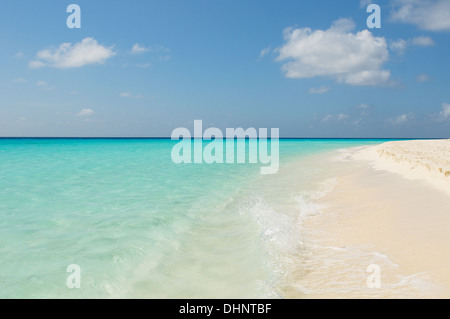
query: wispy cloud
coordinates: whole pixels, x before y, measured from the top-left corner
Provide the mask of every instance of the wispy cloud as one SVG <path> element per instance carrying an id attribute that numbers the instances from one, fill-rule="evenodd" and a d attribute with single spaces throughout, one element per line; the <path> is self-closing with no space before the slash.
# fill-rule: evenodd
<path id="1" fill-rule="evenodd" d="M 262 58 L 271 52 L 271 47 L 269 47 L 271 46 L 267 47 L 261 50 L 260 55 L 259 57 Z"/>
<path id="2" fill-rule="evenodd" d="M 21 116 L 23 117 L 19 117 L 16 121 L 17 124 L 23 124 L 28 121 L 28 118 Z"/>
<path id="3" fill-rule="evenodd" d="M 387 119 L 386 122 L 391 125 L 400 125 L 404 124 L 408 122 L 415 117 L 414 116 L 412 113 L 407 113 L 409 114 L 402 114 L 396 117 Z"/>
<path id="4" fill-rule="evenodd" d="M 420 36 L 412 39 L 412 44 L 416 45 L 417 46 L 424 46 L 422 47 L 432 46 L 435 44 L 433 39 L 431 37 L 427 36 Z"/>
<path id="5" fill-rule="evenodd" d="M 152 64 L 150 63 L 145 63 L 141 64 L 136 64 L 136 67 L 143 68 L 148 68 L 152 66 Z"/>
<path id="6" fill-rule="evenodd" d="M 159 57 L 159 60 L 162 61 L 167 61 L 171 59 L 171 56 L 169 55 L 163 55 Z"/>
<path id="7" fill-rule="evenodd" d="M 135 43 L 131 50 L 131 53 L 135 54 L 139 54 L 144 53 L 149 51 L 150 49 L 140 45 L 141 44 L 136 43 L 136 45 Z"/>
<path id="8" fill-rule="evenodd" d="M 325 116 L 322 120 L 322 122 L 340 121 L 342 121 L 347 119 L 350 117 L 346 114 L 341 113 L 339 114 L 329 114 Z"/>
<path id="9" fill-rule="evenodd" d="M 389 48 L 396 53 L 400 55 L 403 55 L 407 49 L 408 43 L 406 40 L 402 39 L 398 39 L 398 40 L 391 41 Z"/>
<path id="10" fill-rule="evenodd" d="M 443 103 L 442 106 L 442 110 L 439 114 L 439 119 L 443 121 L 449 119 L 450 117 L 450 104 L 446 103 Z"/>
<path id="11" fill-rule="evenodd" d="M 410 39 L 406 40 L 404 39 L 400 39 L 391 41 L 389 47 L 392 51 L 400 55 L 404 54 L 408 47 L 413 46 L 427 47 L 432 46 L 435 44 L 433 39 L 431 37 L 425 36 L 420 36 Z"/>
<path id="12" fill-rule="evenodd" d="M 159 54 L 158 59 L 158 60 L 163 61 L 167 61 L 171 59 L 171 55 L 170 54 L 171 50 L 170 49 L 166 47 L 161 45 L 149 46 L 144 46 L 138 43 L 135 43 L 129 52 L 130 54 L 137 55 L 142 54 L 147 52 L 157 54 Z M 132 64 L 131 66 L 134 66 L 143 68 L 147 68 L 151 66 L 151 64 L 149 63 L 145 63 L 143 64 Z M 127 64 L 123 66 L 129 66 L 128 64 Z"/>
<path id="13" fill-rule="evenodd" d="M 125 63 L 121 66 L 124 67 L 132 67 L 143 68 L 143 69 L 152 67 L 152 64 L 150 63 Z"/>
<path id="14" fill-rule="evenodd" d="M 134 44 L 130 51 L 130 53 L 135 54 L 141 54 L 146 52 L 155 53 L 170 53 L 171 51 L 170 49 L 164 46 L 160 45 L 148 46 L 144 46 L 138 43 Z"/>
<path id="15" fill-rule="evenodd" d="M 360 105 L 359 103 L 356 107 L 361 110 L 367 110 L 371 108 L 369 105 L 362 103 Z"/>
<path id="16" fill-rule="evenodd" d="M 330 88 L 325 86 L 321 86 L 317 88 L 310 88 L 309 93 L 314 94 L 323 94 L 329 91 L 330 89 Z"/>
<path id="17" fill-rule="evenodd" d="M 30 62 L 29 65 L 31 68 L 50 67 L 65 69 L 66 68 L 76 68 L 91 64 L 102 64 L 108 59 L 115 55 L 115 53 L 112 49 L 98 44 L 96 40 L 92 38 L 85 38 L 80 42 L 73 45 L 70 43 L 62 43 L 59 47 L 46 49 L 39 51 L 36 56 L 36 59 Z"/>
<path id="18" fill-rule="evenodd" d="M 373 0 L 360 0 L 360 6 L 361 8 L 365 8 L 369 5 L 373 3 Z"/>
<path id="19" fill-rule="evenodd" d="M 75 115 L 78 117 L 90 117 L 94 115 L 96 113 L 91 109 L 83 109 Z"/>
<path id="20" fill-rule="evenodd" d="M 325 76 L 333 78 L 337 81 L 352 85 L 379 85 L 387 82 L 390 77 L 390 71 L 381 69 L 383 65 L 390 58 L 385 37 L 376 37 L 368 30 L 352 33 L 355 27 L 354 21 L 347 19 L 341 19 L 334 22 L 328 30 L 312 30 L 308 28 L 302 28 L 298 29 L 288 28 L 284 30 L 285 45 L 275 50 L 280 53 L 276 60 L 285 62 L 282 67 L 286 77 L 291 78 L 311 78 L 319 76 Z"/>
<path id="21" fill-rule="evenodd" d="M 430 78 L 427 74 L 421 74 L 416 77 L 416 81 L 420 83 L 427 82 L 431 79 Z"/>
<path id="22" fill-rule="evenodd" d="M 26 83 L 27 81 L 26 79 L 22 78 L 17 78 L 12 81 L 15 83 Z"/>
<path id="23" fill-rule="evenodd" d="M 48 91 L 54 90 L 55 88 L 55 86 L 51 86 L 46 82 L 42 80 L 41 80 L 36 83 L 36 86 Z"/>
<path id="24" fill-rule="evenodd" d="M 450 30 L 450 1 L 446 0 L 437 0 L 433 1 L 425 0 L 393 0 L 393 10 L 391 14 L 391 19 L 395 21 L 415 25 L 421 29 L 432 31 L 446 31 Z"/>
<path id="25" fill-rule="evenodd" d="M 122 98 L 136 98 L 138 99 L 142 98 L 142 95 L 138 94 L 135 95 L 128 92 L 122 92 L 118 95 Z"/>

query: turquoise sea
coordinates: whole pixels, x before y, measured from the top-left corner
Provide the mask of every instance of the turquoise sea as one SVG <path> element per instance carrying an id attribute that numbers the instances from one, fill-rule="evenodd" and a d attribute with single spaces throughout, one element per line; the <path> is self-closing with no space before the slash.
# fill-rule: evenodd
<path id="1" fill-rule="evenodd" d="M 174 164 L 171 159 L 171 149 L 178 142 L 164 139 L 0 139 L 0 298 L 244 298 L 285 297 L 284 289 L 290 268 L 301 253 L 301 218 L 314 208 L 307 195 L 327 190 L 327 180 L 322 179 L 328 169 L 310 158 L 319 155 L 328 156 L 341 149 L 384 142 L 379 140 L 280 140 L 280 171 L 274 175 L 260 175 L 260 164 Z M 66 284 L 67 267 L 72 264 L 79 265 L 81 288 L 69 289 Z"/>

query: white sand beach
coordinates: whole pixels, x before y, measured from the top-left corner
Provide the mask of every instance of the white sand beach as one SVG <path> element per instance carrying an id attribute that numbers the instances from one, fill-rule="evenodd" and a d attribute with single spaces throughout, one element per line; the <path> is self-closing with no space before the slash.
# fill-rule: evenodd
<path id="1" fill-rule="evenodd" d="M 314 270 L 307 273 L 303 272 L 295 279 L 294 290 L 310 298 L 450 298 L 450 140 L 417 140 L 388 142 L 380 145 L 350 150 L 345 159 L 336 164 L 340 172 L 335 189 L 317 202 L 322 206 L 321 213 L 311 217 L 305 224 L 304 234 L 309 262 L 314 265 Z M 367 267 L 372 264 L 379 265 L 381 272 L 381 288 L 369 288 L 367 284 Z"/>
<path id="2" fill-rule="evenodd" d="M 448 140 L 428 140 L 398 141 L 388 142 L 378 146 L 370 147 L 356 153 L 354 157 L 355 160 L 368 160 L 373 162 L 374 168 L 380 170 L 384 170 L 399 174 L 408 179 L 415 180 L 424 180 L 434 187 L 450 194 L 450 139 Z"/>

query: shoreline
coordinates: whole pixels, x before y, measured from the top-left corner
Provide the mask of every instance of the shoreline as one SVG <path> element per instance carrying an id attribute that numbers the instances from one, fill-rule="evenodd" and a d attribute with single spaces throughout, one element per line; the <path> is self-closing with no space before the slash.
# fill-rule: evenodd
<path id="1" fill-rule="evenodd" d="M 450 298 L 450 254 L 447 253 L 450 240 L 450 215 L 447 210 L 450 205 L 450 193 L 448 189 L 448 180 L 443 180 L 430 169 L 431 173 L 427 176 L 414 155 L 415 150 L 420 149 L 425 163 L 431 167 L 436 167 L 437 159 L 443 159 L 445 165 L 446 157 L 441 152 L 450 146 L 450 140 L 436 141 L 395 141 L 367 147 L 350 149 L 332 164 L 338 176 L 333 190 L 316 201 L 322 207 L 321 213 L 310 217 L 305 223 L 303 236 L 308 239 L 304 248 L 307 259 L 301 267 L 305 267 L 309 263 L 314 265 L 311 271 L 294 274 L 292 287 L 296 290 L 292 297 L 322 298 Z M 368 288 L 367 279 L 370 274 L 366 271 L 370 265 L 380 266 L 381 280 L 381 288 Z M 431 161 L 425 156 L 427 148 L 431 148 Z M 415 166 L 408 167 L 412 161 L 417 162 Z"/>

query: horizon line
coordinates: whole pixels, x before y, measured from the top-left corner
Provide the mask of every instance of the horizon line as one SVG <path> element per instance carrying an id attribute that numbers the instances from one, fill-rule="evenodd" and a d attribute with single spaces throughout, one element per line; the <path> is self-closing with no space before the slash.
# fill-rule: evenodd
<path id="1" fill-rule="evenodd" d="M 0 136 L 0 139 L 100 139 L 105 140 L 109 139 L 113 140 L 122 139 L 137 139 L 172 140 L 172 137 L 134 137 L 130 136 L 124 137 L 83 137 L 79 137 L 75 136 L 71 137 L 64 137 L 58 136 L 54 137 L 48 136 L 36 136 L 32 137 L 20 136 Z M 338 139 L 356 140 L 373 139 L 386 140 L 390 139 L 401 140 L 413 140 L 422 139 L 426 140 L 439 139 L 450 139 L 450 137 L 278 137 L 277 139 L 281 140 L 308 139 L 318 140 L 325 139 L 333 139 L 340 140 Z M 247 137 L 243 138 L 239 137 L 234 137 L 234 140 L 239 139 L 243 139 L 247 140 L 252 139 L 259 140 L 259 137 L 255 138 L 251 138 Z M 204 138 L 199 138 L 191 137 L 182 139 L 189 139 L 194 140 L 198 139 L 205 140 Z M 220 139 L 233 139 L 224 137 L 225 138 L 217 138 Z M 174 139 L 174 141 L 182 140 L 181 138 L 179 139 Z M 214 139 L 206 139 L 207 141 L 214 140 Z M 270 136 L 265 139 L 272 139 Z"/>

